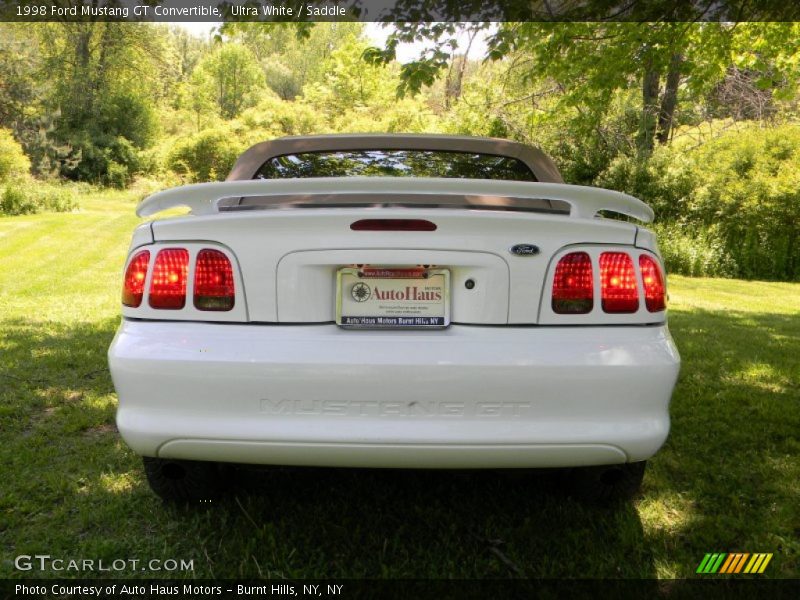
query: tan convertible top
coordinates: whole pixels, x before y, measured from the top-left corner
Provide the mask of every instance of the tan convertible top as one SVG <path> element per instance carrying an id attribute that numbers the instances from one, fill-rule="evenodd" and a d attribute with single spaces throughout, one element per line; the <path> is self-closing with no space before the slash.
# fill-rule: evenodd
<path id="1" fill-rule="evenodd" d="M 226 180 L 231 181 L 249 180 L 254 178 L 256 173 L 264 163 L 273 158 L 289 154 L 349 150 L 426 150 L 476 153 L 511 157 L 519 160 L 529 167 L 539 182 L 564 183 L 553 161 L 538 148 L 502 139 L 463 136 L 414 134 L 337 134 L 328 135 L 284 137 L 254 145 L 240 156 Z"/>

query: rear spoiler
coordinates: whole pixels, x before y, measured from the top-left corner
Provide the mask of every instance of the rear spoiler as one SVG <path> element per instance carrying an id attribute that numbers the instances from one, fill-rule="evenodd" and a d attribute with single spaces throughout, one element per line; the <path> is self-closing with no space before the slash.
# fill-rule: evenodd
<path id="1" fill-rule="evenodd" d="M 416 204 L 430 206 L 430 198 L 435 196 L 437 205 L 487 209 L 526 210 L 525 201 L 556 201 L 569 204 L 569 217 L 592 219 L 601 211 L 608 211 L 634 218 L 643 222 L 651 222 L 655 216 L 653 210 L 639 199 L 623 193 L 601 188 L 551 183 L 443 178 L 367 177 L 339 177 L 269 180 L 246 180 L 186 185 L 156 193 L 143 200 L 137 207 L 136 214 L 143 218 L 173 207 L 188 207 L 193 215 L 208 215 L 218 213 L 226 206 L 239 206 L 245 198 L 258 197 L 260 207 L 280 207 L 342 205 L 330 199 L 334 197 L 347 197 L 348 206 L 368 206 L 379 204 L 381 196 L 399 196 L 403 198 L 402 204 L 410 206 Z M 222 202 L 235 199 L 234 205 Z"/>

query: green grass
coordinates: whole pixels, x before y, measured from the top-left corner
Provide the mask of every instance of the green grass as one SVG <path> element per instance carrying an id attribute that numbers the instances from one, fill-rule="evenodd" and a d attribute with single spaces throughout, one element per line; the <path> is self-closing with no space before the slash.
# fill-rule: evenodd
<path id="1" fill-rule="evenodd" d="M 673 428 L 667 444 L 651 462 L 640 500 L 613 510 L 591 508 L 565 498 L 547 475 L 514 477 L 485 472 L 470 475 L 434 472 L 282 471 L 242 475 L 242 492 L 209 507 L 182 509 L 165 506 L 148 491 L 139 460 L 121 441 L 114 428 L 115 395 L 106 366 L 106 352 L 118 322 L 120 272 L 132 228 L 136 225 L 133 200 L 124 193 L 95 193 L 81 200 L 81 212 L 0 219 L 0 577 L 20 576 L 11 563 L 16 555 L 41 553 L 64 558 L 173 558 L 194 560 L 194 576 L 265 577 L 692 577 L 704 553 L 714 551 L 775 552 L 768 577 L 798 577 L 800 542 L 800 394 L 800 285 L 671 277 L 671 328 L 685 361 L 672 406 Z"/>

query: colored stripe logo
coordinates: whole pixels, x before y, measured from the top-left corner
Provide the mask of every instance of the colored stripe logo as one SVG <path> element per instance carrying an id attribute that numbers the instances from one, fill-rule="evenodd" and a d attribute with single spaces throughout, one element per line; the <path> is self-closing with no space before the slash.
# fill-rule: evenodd
<path id="1" fill-rule="evenodd" d="M 750 574 L 762 574 L 773 557 L 773 553 L 706 553 L 696 571 L 699 574 L 737 574 L 741 573 Z"/>

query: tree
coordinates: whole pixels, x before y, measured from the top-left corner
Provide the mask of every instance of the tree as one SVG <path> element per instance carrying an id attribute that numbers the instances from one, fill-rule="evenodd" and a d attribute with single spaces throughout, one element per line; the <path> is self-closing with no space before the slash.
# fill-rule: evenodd
<path id="1" fill-rule="evenodd" d="M 154 106 L 168 94 L 175 78 L 169 49 L 167 28 L 150 24 L 98 22 L 64 23 L 39 24 L 35 30 L 42 56 L 38 66 L 38 78 L 50 84 L 42 108 L 45 115 L 59 115 L 53 122 L 53 139 L 60 144 L 68 144 L 76 149 L 75 160 L 61 162 L 63 176 L 92 181 L 106 181 L 112 169 L 116 183 L 129 180 L 140 168 L 139 151 L 152 145 L 158 133 L 158 122 Z"/>
<path id="2" fill-rule="evenodd" d="M 351 35 L 328 58 L 323 65 L 325 74 L 321 81 L 307 86 L 304 91 L 305 99 L 324 110 L 327 114 L 335 116 L 354 109 L 372 109 L 377 114 L 395 102 L 395 90 L 398 80 L 390 67 L 365 65 L 361 58 L 364 51 L 367 47 L 367 43 Z"/>
<path id="3" fill-rule="evenodd" d="M 551 110 L 572 113 L 575 130 L 590 132 L 598 126 L 622 93 L 638 88 L 640 112 L 636 136 L 636 146 L 640 155 L 647 156 L 656 143 L 666 144 L 675 126 L 682 102 L 702 99 L 723 79 L 730 65 L 753 65 L 761 72 L 760 83 L 777 93 L 794 88 L 797 79 L 798 59 L 796 40 L 800 31 L 795 23 L 709 23 L 653 22 L 563 23 L 528 22 L 501 24 L 489 40 L 488 59 L 506 61 L 534 88 L 550 82 L 558 99 Z M 372 63 L 392 61 L 398 42 L 427 40 L 430 46 L 418 59 L 402 67 L 400 93 L 415 93 L 425 85 L 429 85 L 449 66 L 447 48 L 452 48 L 458 27 L 451 23 L 403 23 L 387 40 L 385 49 L 367 49 L 364 57 Z"/>
<path id="4" fill-rule="evenodd" d="M 325 74 L 324 64 L 328 57 L 348 39 L 362 34 L 364 27 L 362 23 L 318 23 L 312 27 L 308 24 L 286 23 L 272 23 L 267 25 L 259 23 L 243 23 L 229 22 L 222 25 L 221 32 L 225 37 L 242 44 L 252 51 L 263 71 L 267 85 L 282 99 L 291 100 L 299 96 L 305 86 L 321 81 Z"/>
<path id="5" fill-rule="evenodd" d="M 202 59 L 192 77 L 192 81 L 199 94 L 210 94 L 223 118 L 232 119 L 239 115 L 242 110 L 254 105 L 257 100 L 257 91 L 264 88 L 264 78 L 258 66 L 256 58 L 249 49 L 239 43 L 225 43 L 217 46 L 213 52 Z"/>
<path id="6" fill-rule="evenodd" d="M 39 103 L 44 87 L 36 78 L 36 66 L 39 58 L 37 45 L 30 43 L 28 34 L 21 28 L 21 24 L 0 23 L 0 127 L 12 128 L 19 133 L 25 121 Z"/>

